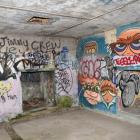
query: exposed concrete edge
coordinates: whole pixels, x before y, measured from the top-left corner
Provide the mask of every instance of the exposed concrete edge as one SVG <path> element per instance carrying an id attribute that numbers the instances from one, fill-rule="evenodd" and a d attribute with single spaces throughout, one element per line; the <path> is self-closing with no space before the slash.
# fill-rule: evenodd
<path id="1" fill-rule="evenodd" d="M 71 111 L 73 111 L 81 109 L 79 106 L 75 106 L 77 107 L 66 108 L 52 107 L 43 107 L 35 109 L 33 109 L 29 111 L 27 111 L 21 114 L 20 113 L 18 118 L 18 116 L 14 118 L 9 120 L 10 124 L 20 123 L 29 121 L 35 119 L 46 117 L 50 115 L 52 115 L 56 113 L 58 114 L 59 113 L 65 113 Z M 4 126 L 4 122 L 1 122 L 0 124 L 0 128 L 3 128 Z"/>
<path id="2" fill-rule="evenodd" d="M 109 112 L 106 112 L 95 109 L 91 109 L 84 107 L 83 108 L 83 109 L 95 112 L 96 113 L 107 116 L 113 118 L 118 119 L 118 120 L 127 122 L 132 124 L 139 125 L 140 125 L 140 118 L 137 117 L 129 113 L 121 112 L 116 113 L 118 114 L 113 114 Z"/>
<path id="3" fill-rule="evenodd" d="M 19 123 L 29 121 L 33 119 L 43 118 L 44 117 L 55 114 L 56 113 L 66 113 L 70 111 L 74 111 L 82 109 L 92 111 L 99 114 L 106 116 L 123 121 L 133 124 L 138 125 L 140 125 L 140 117 L 138 117 L 130 113 L 128 113 L 121 111 L 120 113 L 120 110 L 117 114 L 113 114 L 109 112 L 106 112 L 95 109 L 90 109 L 86 107 L 76 106 L 78 107 L 66 108 L 50 107 L 43 107 L 35 109 L 28 111 L 25 112 L 21 114 L 21 117 L 12 119 L 10 121 L 11 124 Z M 3 127 L 3 123 L 0 123 L 0 128 Z M 37 112 L 38 112 L 38 114 L 34 114 Z"/>

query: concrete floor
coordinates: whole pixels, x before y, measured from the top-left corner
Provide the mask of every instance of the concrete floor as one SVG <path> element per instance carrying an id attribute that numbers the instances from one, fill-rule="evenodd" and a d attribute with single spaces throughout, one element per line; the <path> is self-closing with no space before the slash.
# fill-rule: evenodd
<path id="1" fill-rule="evenodd" d="M 25 140 L 140 140 L 140 125 L 136 125 L 126 122 L 111 118 L 91 111 L 85 110 L 74 110 L 76 111 L 71 111 L 63 113 L 54 113 L 43 118 L 34 119 L 30 121 L 19 123 L 14 125 L 14 127 L 17 133 Z M 0 140 L 10 140 L 7 135 L 6 132 L 0 130 Z"/>

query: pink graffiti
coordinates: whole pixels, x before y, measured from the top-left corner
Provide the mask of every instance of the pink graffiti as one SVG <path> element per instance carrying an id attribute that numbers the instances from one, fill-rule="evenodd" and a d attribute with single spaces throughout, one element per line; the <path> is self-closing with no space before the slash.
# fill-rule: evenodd
<path id="1" fill-rule="evenodd" d="M 95 59 L 97 60 L 82 60 L 80 63 L 80 73 L 83 77 L 87 77 L 99 79 L 101 76 L 101 63 L 100 59 Z"/>

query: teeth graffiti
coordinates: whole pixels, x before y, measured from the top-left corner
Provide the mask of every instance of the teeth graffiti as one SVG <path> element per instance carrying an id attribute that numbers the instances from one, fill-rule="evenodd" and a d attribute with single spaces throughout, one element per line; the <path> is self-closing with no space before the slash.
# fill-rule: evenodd
<path id="1" fill-rule="evenodd" d="M 96 53 L 97 49 L 97 47 L 98 47 L 96 42 L 94 41 L 93 41 L 86 43 L 85 48 L 86 55 L 87 54 L 92 54 Z"/>

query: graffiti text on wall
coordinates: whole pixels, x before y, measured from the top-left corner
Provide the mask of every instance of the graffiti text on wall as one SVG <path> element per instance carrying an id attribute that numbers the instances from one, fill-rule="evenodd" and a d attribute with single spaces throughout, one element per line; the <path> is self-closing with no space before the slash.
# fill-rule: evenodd
<path id="1" fill-rule="evenodd" d="M 29 59 L 32 63 L 37 64 L 44 65 L 48 63 L 51 58 L 50 54 L 49 53 L 35 52 L 30 52 L 26 54 L 28 55 L 24 57 L 28 57 L 26 58 Z"/>
<path id="2" fill-rule="evenodd" d="M 51 40 L 45 41 L 35 41 L 37 40 L 31 41 L 22 39 L 10 38 L 6 36 L 0 38 L 0 63 L 2 70 L 0 70 L 1 71 L 1 75 L 0 76 L 3 78 L 0 78 L 2 80 L 6 80 L 10 76 L 13 74 L 9 74 L 11 70 L 9 67 L 9 63 L 13 64 L 10 67 L 14 66 L 15 70 L 17 70 L 19 69 L 15 67 L 18 66 L 23 66 L 25 68 L 22 70 L 31 69 L 38 69 L 41 67 L 42 68 L 46 67 L 43 65 L 53 65 L 54 61 L 53 60 L 57 49 L 57 51 L 60 49 L 61 45 L 61 41 L 59 40 L 54 40 L 56 41 Z M 19 59 L 20 57 L 20 61 Z M 7 71 L 8 69 L 8 73 Z"/>
<path id="3" fill-rule="evenodd" d="M 101 67 L 101 61 L 98 60 L 100 59 L 95 59 L 97 60 L 82 60 L 80 63 L 80 69 L 79 74 L 80 72 L 83 76 L 84 77 L 88 76 L 89 77 L 93 78 L 94 77 L 97 79 L 99 79 L 101 75 L 100 71 Z"/>
<path id="4" fill-rule="evenodd" d="M 82 96 L 80 95 L 80 98 L 85 98 L 80 100 L 85 100 L 92 105 L 99 109 L 114 112 L 116 111 L 116 97 L 117 95 L 115 86 L 112 82 L 111 80 L 113 79 L 113 64 L 111 59 L 109 58 L 111 57 L 100 57 L 94 56 L 93 58 L 89 57 L 84 57 L 81 61 L 80 63 L 79 76 L 78 76 L 80 84 L 81 84 L 82 88 L 80 92 L 81 95 L 81 93 L 83 94 Z"/>
<path id="5" fill-rule="evenodd" d="M 80 65 L 79 74 L 83 76 L 83 77 L 87 77 L 99 79 L 102 77 L 102 78 L 107 77 L 108 77 L 108 79 L 112 80 L 113 76 L 112 74 L 113 68 L 113 64 L 111 58 L 106 56 L 107 57 L 99 57 L 92 59 L 83 59 L 80 61 Z"/>
<path id="6" fill-rule="evenodd" d="M 72 87 L 73 83 L 72 71 L 70 67 L 65 64 L 61 64 L 57 66 L 57 71 L 56 69 L 55 74 L 56 88 L 58 89 L 56 89 L 58 96 L 59 94 L 64 92 L 65 94 L 69 94 L 70 91 Z"/>
<path id="7" fill-rule="evenodd" d="M 139 66 L 140 64 L 140 54 L 132 56 L 115 56 L 113 59 L 115 63 L 115 66 L 130 66 L 132 65 L 135 66 L 133 65 L 137 66 L 135 65 Z"/>
<path id="8" fill-rule="evenodd" d="M 14 39 L 11 39 L 6 36 L 7 37 L 1 37 L 0 40 L 0 52 L 2 52 L 2 48 L 5 47 L 7 48 L 5 50 L 10 53 L 15 54 L 18 52 L 21 53 L 23 53 L 28 50 L 31 49 L 34 51 L 38 51 L 40 52 L 47 53 L 49 51 L 54 50 L 61 47 L 61 43 L 60 40 L 56 41 L 57 42 L 49 41 L 51 40 L 45 42 L 41 41 L 35 41 L 37 40 L 30 42 L 29 41 L 29 40 L 18 39 L 12 38 Z M 21 46 L 26 48 L 22 48 L 23 50 L 20 49 L 15 47 L 16 46 Z"/>

